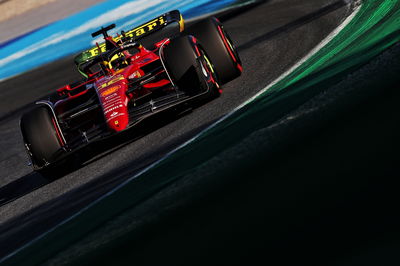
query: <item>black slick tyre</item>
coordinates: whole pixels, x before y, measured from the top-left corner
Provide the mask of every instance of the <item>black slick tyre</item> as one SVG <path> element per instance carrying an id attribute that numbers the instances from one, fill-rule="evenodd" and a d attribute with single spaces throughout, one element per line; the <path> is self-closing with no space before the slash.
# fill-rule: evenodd
<path id="1" fill-rule="evenodd" d="M 60 142 L 60 133 L 57 131 L 55 121 L 53 117 L 46 106 L 40 106 L 27 113 L 22 116 L 20 125 L 26 149 L 31 158 L 34 170 L 42 170 L 54 163 L 65 153 Z"/>
<path id="2" fill-rule="evenodd" d="M 225 30 L 223 26 L 216 18 L 212 17 L 201 21 L 190 27 L 188 29 L 186 33 L 194 36 L 198 39 L 213 63 L 215 67 L 220 83 L 224 84 L 240 76 L 242 72 L 242 64 L 238 53 L 229 35 Z"/>
<path id="3" fill-rule="evenodd" d="M 169 73 L 173 81 L 175 82 L 179 89 L 185 92 L 190 96 L 194 96 L 209 91 L 207 90 L 215 91 L 215 87 L 219 87 L 217 79 L 213 69 L 212 64 L 205 54 L 204 49 L 198 44 L 196 39 L 192 36 L 182 36 L 171 40 L 164 50 L 163 55 L 164 60 Z"/>

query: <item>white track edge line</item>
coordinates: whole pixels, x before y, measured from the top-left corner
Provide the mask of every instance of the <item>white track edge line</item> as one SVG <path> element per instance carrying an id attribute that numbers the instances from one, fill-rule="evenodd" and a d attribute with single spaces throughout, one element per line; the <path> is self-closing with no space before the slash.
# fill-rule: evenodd
<path id="1" fill-rule="evenodd" d="M 171 151 L 162 158 L 148 166 L 113 189 L 68 218 L 58 224 L 13 252 L 6 256 L 0 259 L 0 263 L 2 263 L 14 256 L 21 251 L 38 241 L 81 214 L 102 200 L 113 194 L 130 182 L 156 166 L 168 158 L 173 154 L 184 147 L 193 142 L 206 132 L 213 128 L 253 101 L 262 94 L 282 80 L 314 55 L 331 41 L 351 22 L 361 9 L 362 5 L 359 5 L 352 14 L 345 19 L 342 23 L 312 50 L 292 67 L 271 83 L 266 87 L 258 92 L 258 93 L 212 124 L 192 138 Z"/>

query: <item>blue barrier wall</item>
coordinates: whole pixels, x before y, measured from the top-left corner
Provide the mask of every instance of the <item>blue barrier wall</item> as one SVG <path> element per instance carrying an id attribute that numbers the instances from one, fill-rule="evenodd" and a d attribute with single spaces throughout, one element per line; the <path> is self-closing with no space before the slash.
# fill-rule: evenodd
<path id="1" fill-rule="evenodd" d="M 42 65 L 72 54 L 77 53 L 92 46 L 96 41 L 91 38 L 90 33 L 103 26 L 113 23 L 117 23 L 117 28 L 109 33 L 114 34 L 119 31 L 129 29 L 163 13 L 175 9 L 180 10 L 186 20 L 187 19 L 217 10 L 239 2 L 251 2 L 253 1 L 221 0 L 150 0 L 122 0 L 118 1 L 108 0 L 69 17 L 46 26 L 8 42 L 0 45 L 0 80 L 8 78 L 22 73 Z"/>

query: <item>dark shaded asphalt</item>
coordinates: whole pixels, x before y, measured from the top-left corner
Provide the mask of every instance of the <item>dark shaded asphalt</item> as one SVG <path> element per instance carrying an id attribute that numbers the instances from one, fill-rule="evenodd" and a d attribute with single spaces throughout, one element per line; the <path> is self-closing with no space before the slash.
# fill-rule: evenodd
<path id="1" fill-rule="evenodd" d="M 305 0 L 279 0 L 266 3 L 226 21 L 226 27 L 236 41 L 244 64 L 245 71 L 242 77 L 225 86 L 225 93 L 219 98 L 195 109 L 191 113 L 175 117 L 165 115 L 143 125 L 129 137 L 122 137 L 92 148 L 88 155 L 97 155 L 96 159 L 88 162 L 83 167 L 75 169 L 70 173 L 53 181 L 46 180 L 26 166 L 26 157 L 23 148 L 18 126 L 18 119 L 23 111 L 29 110 L 29 103 L 48 94 L 55 89 L 76 78 L 78 74 L 72 71 L 72 64 L 69 58 L 38 69 L 19 77 L 0 83 L 0 96 L 4 101 L 0 108 L 0 149 L 4 152 L 0 153 L 0 203 L 7 203 L 0 207 L 0 256 L 3 256 L 58 223 L 146 166 L 163 156 L 169 151 L 190 138 L 263 88 L 303 57 L 342 21 L 348 13 L 347 8 L 334 5 L 323 8 L 337 1 Z"/>
<path id="2" fill-rule="evenodd" d="M 289 265 L 399 265 L 398 252 L 400 245 L 398 178 L 400 174 L 400 160 L 398 153 L 400 146 L 400 108 L 397 103 L 399 97 L 400 43 L 388 51 L 326 91 L 317 96 L 270 127 L 259 130 L 194 173 L 189 173 L 142 205 L 123 214 L 50 262 L 55 263 L 68 262 L 73 265 Z M 72 258 L 89 249 L 93 250 L 75 262 Z M 231 169 L 223 170 L 214 164 L 223 164 L 227 160 Z M 237 168 L 233 162 L 244 158 L 248 161 Z M 242 148 L 247 145 L 260 147 L 251 151 Z M 220 176 L 203 169 L 219 169 Z M 249 157 L 237 155 L 242 151 Z"/>

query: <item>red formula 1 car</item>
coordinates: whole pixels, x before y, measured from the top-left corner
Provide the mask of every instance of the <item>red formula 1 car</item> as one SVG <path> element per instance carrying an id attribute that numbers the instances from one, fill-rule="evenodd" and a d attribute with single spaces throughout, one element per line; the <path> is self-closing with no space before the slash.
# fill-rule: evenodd
<path id="1" fill-rule="evenodd" d="M 20 125 L 26 150 L 36 171 L 44 170 L 57 165 L 71 153 L 93 142 L 119 133 L 132 127 L 147 117 L 185 103 L 191 103 L 196 99 L 218 96 L 221 92 L 220 86 L 238 77 L 243 70 L 237 51 L 222 25 L 215 17 L 203 20 L 184 31 L 184 22 L 179 11 L 171 11 L 138 27 L 115 37 L 108 36 L 107 31 L 115 27 L 114 24 L 95 32 L 91 36 L 104 35 L 105 42 L 82 53 L 74 59 L 80 73 L 85 77 L 82 81 L 71 84 L 57 90 L 56 99 L 39 101 L 34 109 L 22 116 Z"/>

